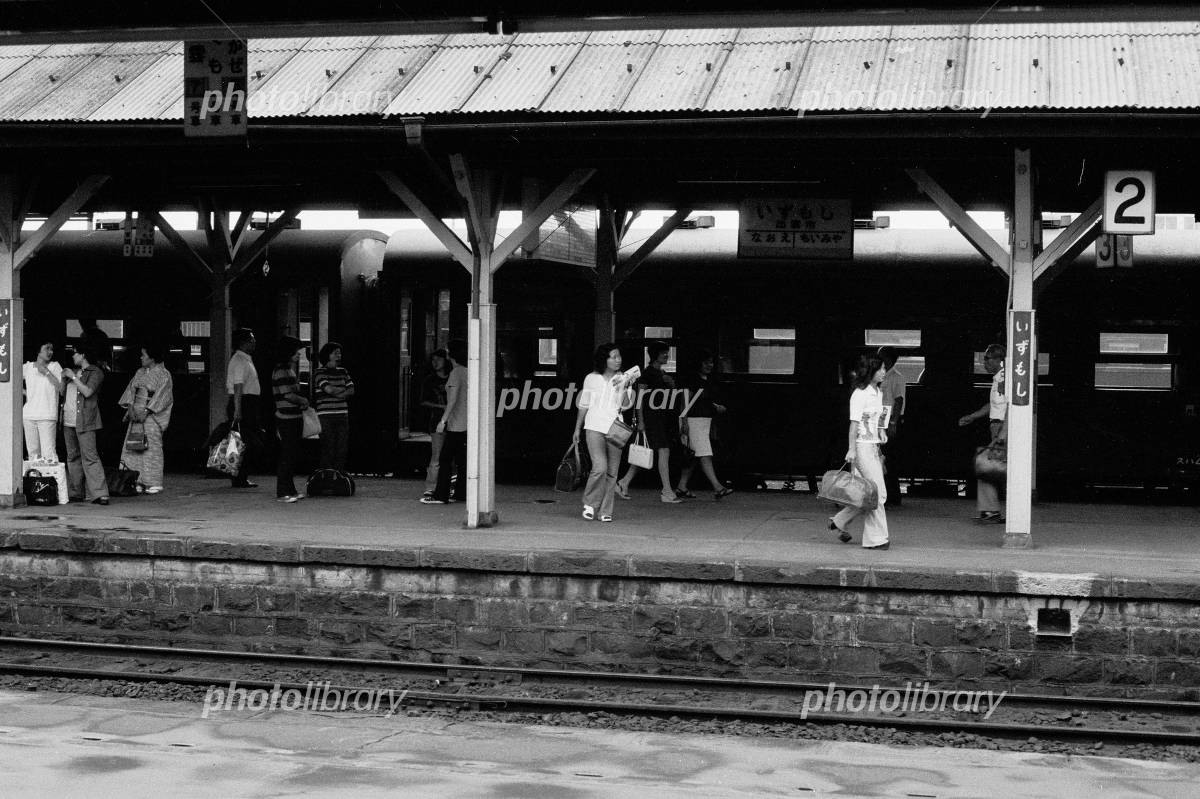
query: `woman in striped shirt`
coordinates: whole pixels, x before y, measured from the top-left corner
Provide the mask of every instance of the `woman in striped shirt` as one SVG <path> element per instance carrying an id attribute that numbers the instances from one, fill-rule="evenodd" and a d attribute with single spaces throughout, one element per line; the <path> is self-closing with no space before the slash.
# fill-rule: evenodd
<path id="1" fill-rule="evenodd" d="M 310 404 L 300 392 L 297 370 L 300 355 L 304 348 L 300 340 L 291 336 L 284 336 L 279 341 L 275 366 L 272 373 L 272 387 L 275 406 L 275 422 L 280 444 L 276 486 L 277 500 L 286 503 L 293 503 L 302 498 L 295 488 L 294 479 L 295 464 L 299 454 L 303 424 L 301 417 L 302 412 Z"/>
<path id="2" fill-rule="evenodd" d="M 313 381 L 316 410 L 321 422 L 321 442 L 320 467 L 344 471 L 347 459 L 349 426 L 347 399 L 355 394 L 355 385 L 347 370 L 341 367 L 342 351 L 340 343 L 330 341 L 325 344 L 318 353 L 321 366 L 314 374 Z"/>

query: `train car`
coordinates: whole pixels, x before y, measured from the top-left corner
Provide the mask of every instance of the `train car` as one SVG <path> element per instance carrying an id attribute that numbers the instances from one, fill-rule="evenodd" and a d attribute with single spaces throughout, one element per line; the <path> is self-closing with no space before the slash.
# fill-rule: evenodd
<path id="1" fill-rule="evenodd" d="M 1003 338 L 1008 285 L 954 230 L 856 230 L 853 261 L 738 260 L 735 229 L 682 229 L 673 233 L 616 292 L 617 329 L 627 364 L 645 362 L 644 344 L 659 338 L 673 345 L 671 368 L 687 373 L 701 349 L 719 357 L 719 387 L 730 413 L 718 423 L 718 472 L 748 486 L 809 479 L 836 464 L 845 447 L 846 364 L 856 353 L 886 345 L 897 347 L 909 385 L 899 468 L 912 490 L 953 486 L 970 480 L 973 449 L 983 431 L 959 428 L 956 420 L 985 403 L 990 379 L 982 365 L 982 350 Z M 1099 269 L 1089 249 L 1038 294 L 1039 367 L 1037 415 L 1037 488 L 1044 497 L 1096 486 L 1183 487 L 1196 484 L 1200 452 L 1196 407 L 1200 397 L 1200 319 L 1190 298 L 1200 289 L 1200 230 L 1166 230 L 1134 241 L 1133 268 Z M 535 260 L 511 261 L 496 274 L 500 359 L 497 456 L 500 478 L 547 480 L 570 439 L 572 409 L 533 408 L 535 397 L 580 384 L 589 367 L 594 299 L 590 269 Z M 414 231 L 388 244 L 382 289 L 402 299 L 401 376 L 397 407 L 399 434 L 418 441 L 426 423 L 414 398 L 429 351 L 465 328 L 468 276 L 428 233 Z"/>
<path id="2" fill-rule="evenodd" d="M 111 340 L 113 355 L 101 400 L 106 431 L 101 441 L 102 458 L 114 459 L 120 448 L 122 410 L 115 404 L 137 367 L 138 344 L 150 336 L 169 343 L 168 367 L 174 376 L 175 410 L 163 442 L 169 470 L 197 469 L 208 430 L 210 284 L 192 270 L 160 233 L 151 258 L 124 257 L 121 231 L 60 231 L 22 272 L 22 294 L 25 298 L 25 342 L 34 349 L 38 340 L 51 340 L 59 346 L 59 360 L 68 361 L 64 350 L 80 337 L 80 319 L 95 319 Z M 382 264 L 386 236 L 376 231 L 310 231 L 285 230 L 230 288 L 233 325 L 254 328 L 260 343 L 255 358 L 261 376 L 270 374 L 274 342 L 284 333 L 298 336 L 314 350 L 330 339 L 344 343 L 345 363 L 361 386 L 351 437 L 354 461 L 364 471 L 378 470 L 394 455 L 380 445 L 380 420 L 389 416 L 380 382 L 380 333 L 362 320 L 379 319 L 379 313 L 367 313 Z M 185 230 L 181 235 L 203 253 L 204 233 Z M 268 407 L 261 422 L 268 430 L 272 424 Z M 301 377 L 312 368 L 305 362 Z"/>

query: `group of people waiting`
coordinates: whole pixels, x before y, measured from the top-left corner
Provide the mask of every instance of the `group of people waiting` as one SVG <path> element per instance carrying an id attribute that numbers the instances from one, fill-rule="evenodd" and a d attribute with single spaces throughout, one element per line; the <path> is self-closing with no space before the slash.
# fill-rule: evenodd
<path id="1" fill-rule="evenodd" d="M 104 427 L 100 410 L 100 400 L 107 371 L 104 347 L 85 338 L 73 347 L 72 366 L 65 368 L 54 360 L 54 342 L 42 341 L 34 360 L 24 364 L 22 374 L 24 382 L 23 429 L 29 461 L 58 462 L 57 440 L 60 427 L 63 433 L 69 499 L 109 505 L 109 487 L 96 436 Z M 169 427 L 174 401 L 172 377 L 164 365 L 165 348 L 149 341 L 139 348 L 140 365 L 119 400 L 127 426 L 119 463 L 139 473 L 136 488 L 139 493 L 156 494 L 164 490 L 163 432 Z M 133 426 L 141 427 L 141 443 L 130 449 Z"/>

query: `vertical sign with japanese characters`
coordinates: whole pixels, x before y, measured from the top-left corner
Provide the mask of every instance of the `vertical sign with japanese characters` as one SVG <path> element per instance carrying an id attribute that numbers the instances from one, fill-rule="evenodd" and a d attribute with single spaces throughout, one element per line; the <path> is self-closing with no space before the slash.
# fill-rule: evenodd
<path id="1" fill-rule="evenodd" d="M 246 103 L 247 99 L 247 54 L 245 41 L 237 39 L 223 40 L 195 40 L 185 42 L 184 96 L 185 101 L 184 118 L 185 136 L 245 136 L 247 131 Z"/>
<path id="2" fill-rule="evenodd" d="M 1035 372 L 1033 365 L 1034 335 L 1034 311 L 1009 311 L 1010 319 L 1009 332 L 1011 367 L 1011 391 L 1009 399 L 1012 406 L 1025 406 L 1031 404 L 1032 388 Z"/>
<path id="3" fill-rule="evenodd" d="M 842 199 L 760 199 L 744 200 L 740 205 L 738 252 L 740 258 L 842 259 L 853 258 L 853 220 L 850 200 Z"/>
<path id="4" fill-rule="evenodd" d="M 13 300 L 2 300 L 0 304 L 0 383 L 11 382 L 11 365 L 12 361 L 11 350 L 12 337 L 11 332 L 12 308 Z"/>

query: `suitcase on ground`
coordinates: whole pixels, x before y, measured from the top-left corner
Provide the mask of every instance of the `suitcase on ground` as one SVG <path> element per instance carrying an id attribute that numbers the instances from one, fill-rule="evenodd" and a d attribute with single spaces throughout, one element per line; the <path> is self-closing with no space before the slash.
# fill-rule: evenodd
<path id="1" fill-rule="evenodd" d="M 354 481 L 347 473 L 331 468 L 323 468 L 315 471 L 308 479 L 306 486 L 306 494 L 311 497 L 316 496 L 353 496 L 356 489 Z"/>
<path id="2" fill-rule="evenodd" d="M 31 469 L 23 476 L 23 491 L 28 505 L 35 506 L 55 506 L 59 504 L 59 483 L 55 476 L 43 475 L 36 469 Z"/>

